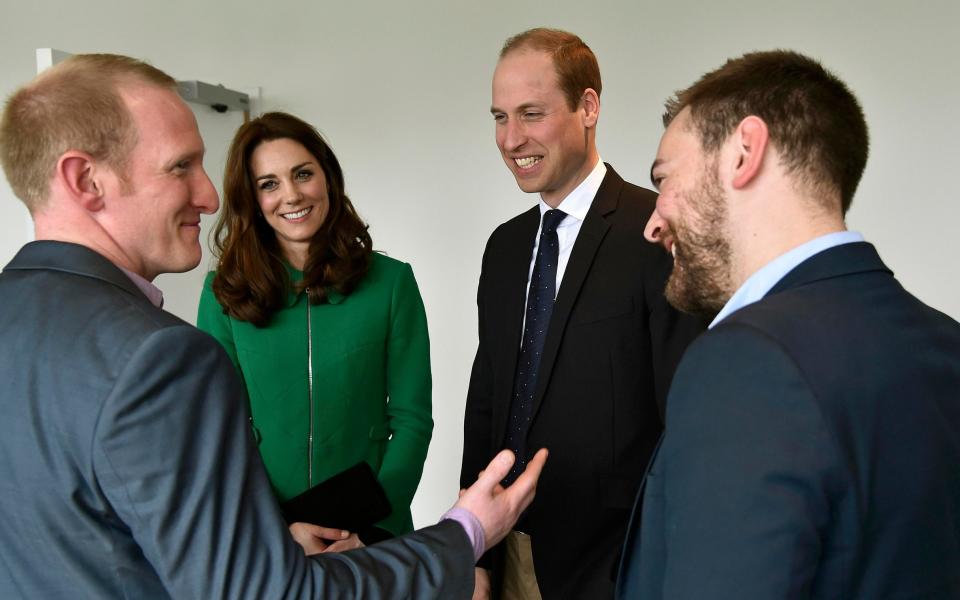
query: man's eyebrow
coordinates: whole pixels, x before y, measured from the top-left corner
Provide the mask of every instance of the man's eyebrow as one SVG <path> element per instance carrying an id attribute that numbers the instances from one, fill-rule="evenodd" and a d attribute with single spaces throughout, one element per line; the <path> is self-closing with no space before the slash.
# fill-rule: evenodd
<path id="1" fill-rule="evenodd" d="M 653 161 L 650 170 L 650 180 L 652 185 L 653 183 L 654 188 L 658 189 L 657 185 L 654 178 L 654 172 L 656 168 L 664 162 L 662 158 L 658 158 Z"/>
<path id="2" fill-rule="evenodd" d="M 517 107 L 516 112 L 521 112 L 528 109 L 533 108 L 539 109 L 541 107 L 538 103 L 531 102 L 527 102 L 522 104 Z M 490 111 L 493 114 L 502 113 L 507 112 L 495 106 L 491 106 Z"/>
<path id="3" fill-rule="evenodd" d="M 202 160 L 205 153 L 205 148 L 202 147 L 195 150 L 191 150 L 183 153 L 170 160 L 168 164 L 165 166 L 167 170 L 171 170 L 179 164 L 185 161 Z"/>

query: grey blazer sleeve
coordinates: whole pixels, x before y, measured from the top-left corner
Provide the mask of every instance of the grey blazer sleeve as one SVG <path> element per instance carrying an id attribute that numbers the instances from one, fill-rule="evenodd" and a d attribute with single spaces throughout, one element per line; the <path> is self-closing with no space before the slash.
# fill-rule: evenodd
<path id="1" fill-rule="evenodd" d="M 820 553 L 820 534 L 829 519 L 830 488 L 837 479 L 838 454 L 807 382 L 789 355 L 775 341 L 746 326 L 722 326 L 694 343 L 676 375 L 667 408 L 666 432 L 656 460 L 647 478 L 641 534 L 648 524 L 662 523 L 662 548 L 651 548 L 664 558 L 660 569 L 641 568 L 653 579 L 662 577 L 661 597 L 673 599 L 750 598 L 802 598 L 808 595 Z"/>
<path id="2" fill-rule="evenodd" d="M 97 481 L 119 517 L 118 528 L 128 528 L 174 598 L 469 598 L 473 588 L 473 556 L 469 540 L 459 524 L 449 521 L 366 549 L 308 559 L 291 538 L 277 506 L 250 432 L 246 400 L 231 363 L 213 339 L 188 326 L 166 328 L 148 336 L 128 357 L 99 416 L 94 440 L 93 465 Z"/>

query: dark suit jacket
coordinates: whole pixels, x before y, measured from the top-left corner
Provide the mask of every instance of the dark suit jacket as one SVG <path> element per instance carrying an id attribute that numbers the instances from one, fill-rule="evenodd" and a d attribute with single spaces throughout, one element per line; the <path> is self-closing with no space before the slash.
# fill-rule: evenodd
<path id="1" fill-rule="evenodd" d="M 0 276 L 0 515 L 0 598 L 299 598 L 468 597 L 472 592 L 473 553 L 462 527 L 450 521 L 361 551 L 308 560 L 290 537 L 274 499 L 251 434 L 247 404 L 234 368 L 220 346 L 210 337 L 151 304 L 122 272 L 100 255 L 82 246 L 57 242 L 34 242 L 24 247 Z"/>
<path id="2" fill-rule="evenodd" d="M 618 591 L 621 598 L 708 600 L 712 598 L 936 599 L 960 597 L 960 324 L 918 301 L 900 286 L 869 243 L 837 246 L 812 257 L 787 274 L 763 300 L 735 312 L 692 345 L 680 365 L 669 397 L 666 432 L 643 488 L 642 519 L 634 520 L 625 546 Z"/>
<path id="3" fill-rule="evenodd" d="M 546 341 L 535 396 L 535 408 L 526 446 L 532 450 L 547 446 L 551 454 L 532 505 L 516 528 L 531 535 L 537 580 L 545 598 L 612 598 L 616 562 L 631 508 L 646 464 L 661 430 L 661 408 L 676 364 L 690 340 L 703 330 L 703 322 L 678 315 L 663 299 L 663 288 L 672 263 L 667 252 L 643 239 L 643 229 L 655 204 L 656 194 L 625 182 L 610 166 L 580 230 L 560 286 Z M 479 345 L 471 376 L 465 418 L 465 437 L 461 484 L 468 485 L 496 452 L 503 448 L 519 351 L 529 267 L 540 216 L 537 206 L 498 227 L 487 242 L 478 291 Z"/>

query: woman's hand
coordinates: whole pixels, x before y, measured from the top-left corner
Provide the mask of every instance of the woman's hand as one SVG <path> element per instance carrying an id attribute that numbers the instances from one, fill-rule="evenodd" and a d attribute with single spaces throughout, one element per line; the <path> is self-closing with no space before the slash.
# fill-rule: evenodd
<path id="1" fill-rule="evenodd" d="M 341 552 L 358 548 L 361 548 L 365 546 L 356 533 L 348 534 L 348 537 L 330 544 L 321 552 Z"/>
<path id="2" fill-rule="evenodd" d="M 344 530 L 329 528 L 303 522 L 295 522 L 288 527 L 293 538 L 303 549 L 307 556 L 328 551 L 336 552 L 362 546 L 356 535 Z M 353 537 L 359 546 L 349 546 L 336 548 L 342 544 L 346 544 L 351 541 Z"/>

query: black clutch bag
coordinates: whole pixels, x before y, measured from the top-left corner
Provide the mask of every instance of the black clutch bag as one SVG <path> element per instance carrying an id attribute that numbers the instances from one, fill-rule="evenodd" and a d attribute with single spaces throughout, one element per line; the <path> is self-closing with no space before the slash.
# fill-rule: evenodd
<path id="1" fill-rule="evenodd" d="M 382 487 L 376 478 L 370 466 L 365 462 L 360 463 L 316 485 L 299 495 L 283 503 L 281 509 L 285 518 L 288 523 L 301 522 L 356 532 L 367 528 L 390 515 L 392 508 Z"/>

